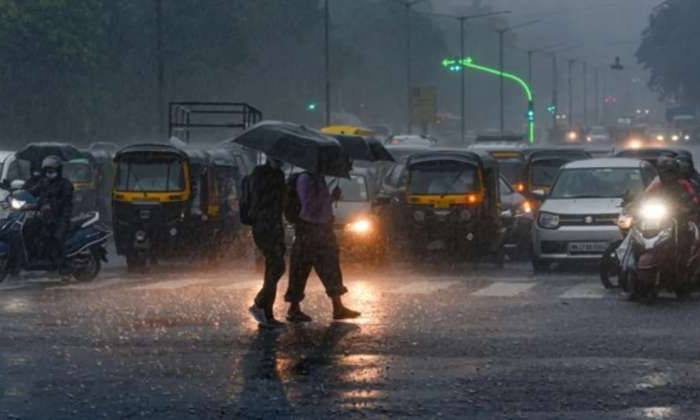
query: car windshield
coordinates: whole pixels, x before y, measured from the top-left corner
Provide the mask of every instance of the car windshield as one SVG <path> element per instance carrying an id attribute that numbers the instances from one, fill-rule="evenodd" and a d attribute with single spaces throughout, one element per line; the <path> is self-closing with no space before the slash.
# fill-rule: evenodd
<path id="1" fill-rule="evenodd" d="M 147 162 L 140 160 L 132 160 L 120 161 L 118 168 L 117 181 L 116 190 L 121 191 L 144 192 L 168 192 L 183 191 L 185 187 L 184 173 L 182 163 L 176 159 L 168 160 L 160 159 Z"/>
<path id="2" fill-rule="evenodd" d="M 63 167 L 63 176 L 67 179 L 73 183 L 84 182 L 90 182 L 90 167 L 89 163 L 83 162 L 66 162 Z"/>
<path id="3" fill-rule="evenodd" d="M 410 170 L 409 193 L 414 194 L 440 195 L 455 194 L 460 194 L 479 191 L 479 181 L 477 169 L 474 165 L 452 161 L 434 161 L 414 165 Z"/>
<path id="4" fill-rule="evenodd" d="M 583 169 L 566 169 L 561 172 L 550 194 L 550 198 L 620 198 L 629 193 L 636 195 L 644 189 L 644 185 L 641 170 L 637 168 L 587 168 Z"/>
<path id="5" fill-rule="evenodd" d="M 569 161 L 561 159 L 544 159 L 533 162 L 531 169 L 531 183 L 536 188 L 550 188 L 552 185 L 561 167 Z"/>
<path id="6" fill-rule="evenodd" d="M 366 179 L 364 176 L 353 175 L 350 179 L 338 179 L 337 184 L 342 191 L 342 197 L 340 201 L 345 202 L 364 202 L 369 201 L 369 197 Z"/>

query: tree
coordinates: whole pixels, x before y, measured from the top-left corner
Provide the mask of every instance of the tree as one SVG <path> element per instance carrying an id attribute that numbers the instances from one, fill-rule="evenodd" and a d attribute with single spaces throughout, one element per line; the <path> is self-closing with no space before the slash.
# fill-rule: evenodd
<path id="1" fill-rule="evenodd" d="M 698 74 L 700 70 L 700 52 L 697 48 L 697 41 L 700 37 L 700 27 L 697 23 L 700 19 L 700 3 L 695 0 L 669 0 L 657 7 L 650 16 L 649 24 L 643 35 L 642 43 L 636 54 L 638 61 L 651 72 L 649 86 L 663 98 L 675 98 L 683 103 L 694 104 L 700 104 L 700 78 Z"/>

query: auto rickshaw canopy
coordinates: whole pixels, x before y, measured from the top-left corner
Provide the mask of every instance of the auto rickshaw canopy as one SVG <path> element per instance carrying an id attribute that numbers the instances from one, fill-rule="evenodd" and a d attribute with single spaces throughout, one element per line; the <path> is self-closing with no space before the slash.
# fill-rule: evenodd
<path id="1" fill-rule="evenodd" d="M 323 134 L 340 135 L 349 135 L 369 137 L 374 136 L 376 133 L 370 129 L 361 127 L 346 125 L 330 125 L 332 126 L 325 127 L 320 130 Z"/>

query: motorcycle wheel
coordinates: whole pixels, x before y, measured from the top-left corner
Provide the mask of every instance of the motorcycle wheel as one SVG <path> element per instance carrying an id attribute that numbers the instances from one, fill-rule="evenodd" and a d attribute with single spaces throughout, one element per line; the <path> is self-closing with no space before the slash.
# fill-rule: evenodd
<path id="1" fill-rule="evenodd" d="M 77 281 L 82 282 L 87 282 L 91 281 L 95 279 L 99 273 L 101 269 L 101 261 L 98 255 L 94 252 L 90 252 L 89 256 L 86 257 L 86 264 L 78 269 L 73 271 L 72 275 Z"/>
<path id="2" fill-rule="evenodd" d="M 4 258 L 0 258 L 0 283 L 1 283 L 6 279 L 9 274 L 9 258 L 5 257 Z"/>
<path id="3" fill-rule="evenodd" d="M 607 289 L 619 288 L 621 285 L 620 263 L 617 257 L 616 251 L 619 247 L 622 241 L 616 241 L 610 245 L 603 255 L 600 264 L 600 276 L 603 286 Z"/>

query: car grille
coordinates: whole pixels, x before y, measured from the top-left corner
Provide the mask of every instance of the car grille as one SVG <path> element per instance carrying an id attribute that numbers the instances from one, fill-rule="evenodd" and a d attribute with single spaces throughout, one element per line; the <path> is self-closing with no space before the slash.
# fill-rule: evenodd
<path id="1" fill-rule="evenodd" d="M 560 215 L 560 226 L 607 226 L 616 225 L 619 214 L 604 214 L 602 215 Z"/>

